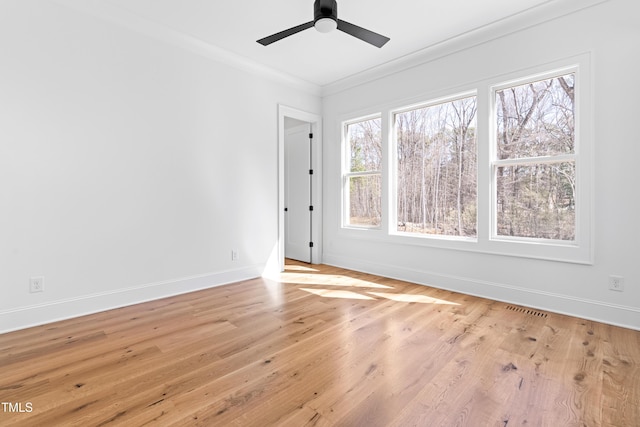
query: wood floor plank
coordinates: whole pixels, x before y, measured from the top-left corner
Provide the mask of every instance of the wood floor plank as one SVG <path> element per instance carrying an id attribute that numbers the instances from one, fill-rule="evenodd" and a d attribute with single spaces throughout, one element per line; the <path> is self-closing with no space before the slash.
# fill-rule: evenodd
<path id="1" fill-rule="evenodd" d="M 601 325 L 604 330 L 603 349 L 603 378 L 602 401 L 603 419 L 612 425 L 631 425 L 640 419 L 638 412 L 640 405 L 640 356 L 637 351 L 640 346 L 640 335 L 629 336 L 624 329 L 608 325 Z"/>
<path id="2" fill-rule="evenodd" d="M 8 409 L 0 408 L 0 426 L 144 426 L 408 426 L 600 426 L 637 427 L 640 416 L 640 332 L 586 320 L 525 308 L 335 267 L 289 262 L 278 279 L 255 279 L 0 335 L 0 401 L 12 403 Z M 16 411 L 28 403 L 32 411 Z"/>

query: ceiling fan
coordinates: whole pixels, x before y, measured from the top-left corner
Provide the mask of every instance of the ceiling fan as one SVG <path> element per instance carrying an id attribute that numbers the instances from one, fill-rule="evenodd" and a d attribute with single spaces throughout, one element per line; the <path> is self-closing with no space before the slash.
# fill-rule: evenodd
<path id="1" fill-rule="evenodd" d="M 320 32 L 325 33 L 337 29 L 375 46 L 381 48 L 384 44 L 390 40 L 389 38 L 337 18 L 337 4 L 336 0 L 314 0 L 314 20 L 288 29 L 256 41 L 265 46 L 309 28 L 314 27 Z"/>

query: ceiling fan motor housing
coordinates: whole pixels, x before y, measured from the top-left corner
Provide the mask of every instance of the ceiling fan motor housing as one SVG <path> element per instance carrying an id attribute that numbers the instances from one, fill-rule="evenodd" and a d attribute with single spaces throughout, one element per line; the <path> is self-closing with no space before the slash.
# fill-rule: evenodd
<path id="1" fill-rule="evenodd" d="M 333 20 L 337 22 L 337 4 L 336 0 L 315 0 L 314 5 L 314 24 L 321 19 L 328 18 Z"/>

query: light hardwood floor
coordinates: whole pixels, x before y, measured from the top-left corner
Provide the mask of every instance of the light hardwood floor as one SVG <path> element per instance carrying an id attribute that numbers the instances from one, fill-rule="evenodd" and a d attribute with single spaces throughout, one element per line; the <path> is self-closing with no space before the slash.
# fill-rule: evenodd
<path id="1" fill-rule="evenodd" d="M 640 332 L 567 316 L 540 312 L 502 303 L 332 267 L 290 262 L 278 281 L 257 279 L 0 335 L 0 402 L 0 425 L 5 426 L 107 426 L 111 425 L 296 426 L 640 426 Z"/>

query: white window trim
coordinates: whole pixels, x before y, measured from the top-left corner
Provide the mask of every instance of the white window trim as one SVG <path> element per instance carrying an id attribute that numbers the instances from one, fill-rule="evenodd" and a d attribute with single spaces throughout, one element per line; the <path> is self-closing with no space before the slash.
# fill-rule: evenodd
<path id="1" fill-rule="evenodd" d="M 345 200 L 342 196 L 342 222 L 339 234 L 349 238 L 396 244 L 427 247 L 582 264 L 593 264 L 594 211 L 593 120 L 593 106 L 592 102 L 593 86 L 591 53 L 587 52 L 563 59 L 542 64 L 443 90 L 421 94 L 412 98 L 384 104 L 368 110 L 381 112 L 373 114 L 345 114 L 340 122 L 340 132 L 342 144 L 342 157 L 341 174 L 345 174 L 345 124 L 381 116 L 383 141 L 382 178 L 382 227 L 364 228 L 345 225 Z M 575 96 L 576 122 L 576 144 L 574 153 L 576 164 L 576 239 L 570 242 L 542 239 L 527 239 L 504 237 L 494 238 L 492 225 L 494 197 L 492 173 L 495 157 L 493 140 L 495 133 L 493 91 L 501 87 L 507 87 L 521 82 L 559 75 L 563 73 L 575 72 L 577 90 Z M 415 108 L 473 93 L 477 95 L 477 134 L 478 232 L 476 238 L 461 238 L 457 236 L 420 235 L 392 232 L 397 220 L 396 189 L 396 157 L 393 127 L 393 114 Z M 558 161 L 563 155 L 558 155 L 548 161 Z M 341 186 L 343 193 L 345 187 L 343 182 Z"/>
<path id="2" fill-rule="evenodd" d="M 592 179 L 593 175 L 592 158 L 592 131 L 589 127 L 592 122 L 590 60 L 589 54 L 585 54 L 568 60 L 563 63 L 549 64 L 529 70 L 524 70 L 507 76 L 500 82 L 489 83 L 490 123 L 488 136 L 491 191 L 490 200 L 490 233 L 487 246 L 493 252 L 533 258 L 551 259 L 561 261 L 589 264 L 593 262 L 592 235 Z M 537 157 L 498 160 L 495 127 L 496 108 L 495 93 L 501 89 L 564 75 L 574 72 L 576 89 L 574 106 L 575 110 L 575 144 L 574 153 Z M 575 239 L 571 241 L 505 236 L 497 235 L 496 188 L 495 170 L 499 166 L 550 163 L 562 162 L 571 161 L 575 163 L 576 171 L 576 210 Z M 543 67 L 545 71 L 537 71 Z"/>

